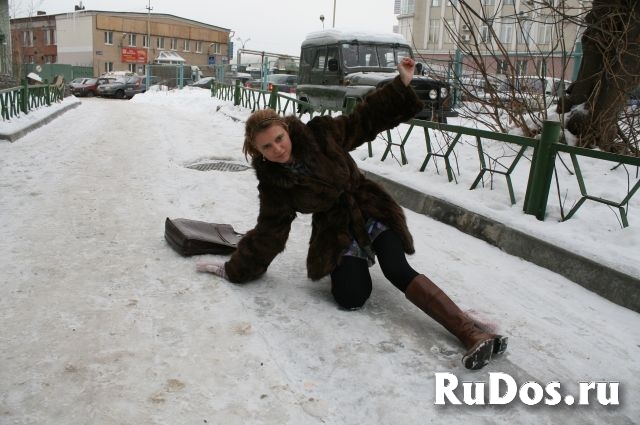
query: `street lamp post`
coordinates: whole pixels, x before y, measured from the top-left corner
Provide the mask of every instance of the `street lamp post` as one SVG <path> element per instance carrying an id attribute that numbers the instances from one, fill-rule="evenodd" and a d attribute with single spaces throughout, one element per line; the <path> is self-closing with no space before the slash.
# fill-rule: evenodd
<path id="1" fill-rule="evenodd" d="M 239 37 L 237 37 L 236 40 L 240 42 L 242 46 L 242 48 L 240 49 L 238 49 L 237 56 L 237 64 L 235 65 L 239 66 L 241 61 L 241 50 L 244 50 L 245 48 L 246 43 L 247 43 L 252 39 L 250 38 L 243 39 Z"/>
<path id="2" fill-rule="evenodd" d="M 150 58 L 151 60 L 150 51 L 151 40 L 150 35 L 150 13 L 153 8 L 152 8 L 150 4 L 151 0 L 148 1 L 148 5 L 146 8 L 148 12 L 147 25 L 147 64 L 151 63 Z M 148 73 L 145 65 L 145 72 L 148 76 Z"/>
<path id="3" fill-rule="evenodd" d="M 336 8 L 336 0 L 334 0 L 333 5 L 333 18 L 332 27 L 335 28 L 335 24 Z"/>

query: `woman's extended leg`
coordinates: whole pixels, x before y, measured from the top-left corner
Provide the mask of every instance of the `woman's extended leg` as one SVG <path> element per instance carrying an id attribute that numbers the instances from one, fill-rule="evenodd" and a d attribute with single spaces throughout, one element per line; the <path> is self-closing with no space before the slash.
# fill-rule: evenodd
<path id="1" fill-rule="evenodd" d="M 372 288 L 372 283 L 368 268 L 368 263 L 366 259 L 350 256 L 342 256 L 341 262 L 331 274 L 331 290 L 335 300 L 341 306 L 346 309 L 352 310 L 362 307 L 371 294 Z"/>
<path id="2" fill-rule="evenodd" d="M 479 369 L 485 366 L 491 359 L 493 354 L 498 354 L 504 352 L 507 346 L 507 338 L 502 336 L 488 333 L 482 329 L 468 316 L 436 285 L 424 275 L 419 274 L 408 265 L 400 238 L 390 229 L 380 234 L 372 244 L 384 275 L 397 287 L 405 293 L 406 298 L 443 326 L 460 340 L 467 351 L 463 357 L 463 363 L 467 369 Z"/>

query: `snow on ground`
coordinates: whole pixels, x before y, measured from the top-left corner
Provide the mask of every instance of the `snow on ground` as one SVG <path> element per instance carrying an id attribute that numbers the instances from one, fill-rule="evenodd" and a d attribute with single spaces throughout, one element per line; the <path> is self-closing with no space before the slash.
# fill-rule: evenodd
<path id="1" fill-rule="evenodd" d="M 162 238 L 165 217 L 182 217 L 231 223 L 241 232 L 253 227 L 257 210 L 255 177 L 252 172 L 203 172 L 187 168 L 192 163 L 217 160 L 245 163 L 241 151 L 243 124 L 229 117 L 247 117 L 248 111 L 210 97 L 205 89 L 140 94 L 130 101 L 82 98 L 80 105 L 14 143 L 0 142 L 0 289 L 0 424 L 176 424 L 180 423 L 251 424 L 470 424 L 634 424 L 640 419 L 639 394 L 640 315 L 609 302 L 562 277 L 499 250 L 429 218 L 406 211 L 418 252 L 409 261 L 435 281 L 461 305 L 511 338 L 508 353 L 480 372 L 465 371 L 460 364 L 461 349 L 455 340 L 414 307 L 373 268 L 374 292 L 364 309 L 354 312 L 341 311 L 332 301 L 327 278 L 319 282 L 307 281 L 304 266 L 311 218 L 302 214 L 294 221 L 286 252 L 276 258 L 266 275 L 251 285 L 233 285 L 212 275 L 195 273 L 196 258 L 179 257 Z M 422 161 L 409 152 L 409 166 L 399 167 L 392 159 L 380 164 L 381 146 L 377 144 L 374 158 L 367 158 L 365 147 L 354 154 L 362 166 L 547 238 L 560 241 L 612 264 L 624 263 L 612 254 L 629 255 L 638 242 L 638 225 L 621 230 L 609 210 L 587 209 L 567 223 L 557 223 L 552 210 L 544 223 L 521 213 L 521 202 L 512 208 L 498 178 L 493 189 L 468 190 L 471 171 L 464 171 L 455 185 L 429 167 L 425 173 L 415 171 Z M 488 382 L 490 373 L 507 373 L 519 383 L 560 381 L 562 394 L 576 394 L 579 381 L 620 382 L 620 406 L 599 406 L 592 397 L 589 406 L 527 406 L 517 401 L 505 406 L 435 406 L 435 374 L 451 372 L 462 382 Z M 1 124 L 1 131 L 20 126 L 14 122 Z"/>

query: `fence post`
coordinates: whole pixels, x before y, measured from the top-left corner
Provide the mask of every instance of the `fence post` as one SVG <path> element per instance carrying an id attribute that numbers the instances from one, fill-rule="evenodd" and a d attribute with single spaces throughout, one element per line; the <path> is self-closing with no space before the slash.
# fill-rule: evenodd
<path id="1" fill-rule="evenodd" d="M 25 78 L 23 81 L 23 83 L 21 91 L 20 108 L 23 113 L 27 114 L 28 112 L 28 80 Z"/>
<path id="2" fill-rule="evenodd" d="M 51 87 L 48 83 L 45 87 L 45 101 L 47 106 L 51 106 L 51 104 L 50 91 Z"/>
<path id="3" fill-rule="evenodd" d="M 345 110 L 346 114 L 348 114 L 352 113 L 356 105 L 356 99 L 352 97 L 348 97 L 346 100 Z"/>
<path id="4" fill-rule="evenodd" d="M 234 104 L 235 106 L 239 106 L 241 102 L 240 87 L 240 80 L 236 80 L 235 84 L 234 95 Z"/>
<path id="5" fill-rule="evenodd" d="M 269 104 L 269 108 L 277 111 L 278 90 L 278 87 L 274 84 L 270 93 Z"/>
<path id="6" fill-rule="evenodd" d="M 560 123 L 553 121 L 545 121 L 540 139 L 534 150 L 524 203 L 524 212 L 527 214 L 535 215 L 537 219 L 543 221 L 545 216 L 548 197 L 555 163 L 555 159 L 557 151 L 552 146 L 559 138 L 561 130 Z"/>

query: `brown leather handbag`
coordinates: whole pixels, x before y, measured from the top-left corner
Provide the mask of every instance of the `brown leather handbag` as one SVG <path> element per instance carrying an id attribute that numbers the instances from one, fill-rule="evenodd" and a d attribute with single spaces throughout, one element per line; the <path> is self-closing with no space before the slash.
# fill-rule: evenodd
<path id="1" fill-rule="evenodd" d="M 171 219 L 167 217 L 165 223 L 165 239 L 174 250 L 183 256 L 187 256 L 207 254 L 229 255 L 236 249 L 237 244 L 244 235 L 235 231 L 231 225 L 227 224 L 210 223 L 206 222 L 181 218 Z"/>

